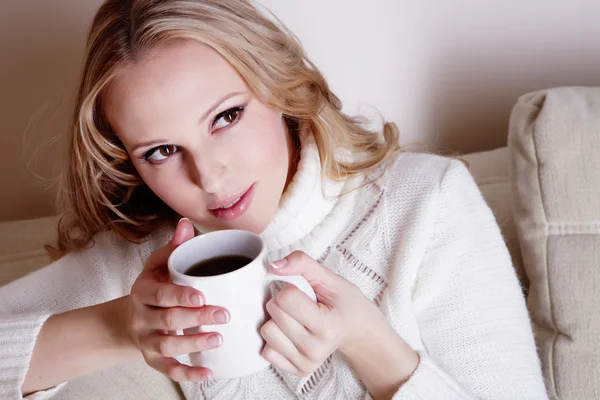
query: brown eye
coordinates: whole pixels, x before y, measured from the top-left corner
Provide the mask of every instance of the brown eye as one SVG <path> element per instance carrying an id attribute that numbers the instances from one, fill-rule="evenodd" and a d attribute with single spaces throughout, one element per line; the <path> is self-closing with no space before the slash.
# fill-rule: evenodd
<path id="1" fill-rule="evenodd" d="M 244 109 L 243 107 L 237 107 L 227 110 L 220 114 L 216 117 L 213 124 L 213 128 L 218 129 L 223 128 L 238 121 L 240 119 Z"/>
<path id="2" fill-rule="evenodd" d="M 163 145 L 154 148 L 150 150 L 145 154 L 144 158 L 148 161 L 152 163 L 159 163 L 165 160 L 170 157 L 178 151 L 177 146 L 173 145 Z"/>
<path id="3" fill-rule="evenodd" d="M 159 149 L 160 154 L 165 157 L 167 157 L 173 154 L 174 154 L 175 151 L 174 146 L 170 145 L 165 145 L 167 146 L 161 146 Z"/>
<path id="4" fill-rule="evenodd" d="M 230 123 L 234 122 L 237 118 L 238 111 L 236 110 L 229 110 L 224 116 L 224 121 L 228 123 Z"/>

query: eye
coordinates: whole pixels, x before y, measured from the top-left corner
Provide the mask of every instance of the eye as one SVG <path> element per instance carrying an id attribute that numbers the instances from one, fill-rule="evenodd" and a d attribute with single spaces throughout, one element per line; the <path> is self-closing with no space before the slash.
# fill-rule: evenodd
<path id="1" fill-rule="evenodd" d="M 244 111 L 244 107 L 236 107 L 225 111 L 217 115 L 214 120 L 213 124 L 213 128 L 220 129 L 225 127 L 238 121 Z"/>
<path id="2" fill-rule="evenodd" d="M 144 154 L 144 159 L 152 163 L 159 163 L 165 160 L 174 154 L 178 151 L 177 147 L 173 145 L 164 145 L 153 148 Z"/>

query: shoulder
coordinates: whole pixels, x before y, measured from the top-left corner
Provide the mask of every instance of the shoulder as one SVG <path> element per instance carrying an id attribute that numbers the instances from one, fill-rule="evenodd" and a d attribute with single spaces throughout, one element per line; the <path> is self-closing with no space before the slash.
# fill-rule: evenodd
<path id="1" fill-rule="evenodd" d="M 366 178 L 368 184 L 363 186 L 359 197 L 366 199 L 373 197 L 373 193 L 378 194 L 376 211 L 373 220 L 379 231 L 375 238 L 379 237 L 383 242 L 381 249 L 386 249 L 387 257 L 392 257 L 394 252 L 408 241 L 424 246 L 429 240 L 436 222 L 445 217 L 448 213 L 453 214 L 455 210 L 464 208 L 465 204 L 481 201 L 481 195 L 466 165 L 460 160 L 437 155 L 417 153 L 401 153 L 390 158 L 377 170 L 370 172 Z"/>
<path id="2" fill-rule="evenodd" d="M 170 239 L 173 230 L 167 226 L 161 226 L 150 234 L 137 242 L 127 240 L 111 231 L 102 232 L 95 235 L 87 248 L 68 254 L 58 261 L 63 263 L 76 264 L 87 270 L 102 274 L 115 274 L 123 277 L 126 281 L 137 278 L 149 256 L 157 249 L 165 245 Z"/>
<path id="3" fill-rule="evenodd" d="M 401 203 L 419 203 L 437 201 L 441 195 L 450 188 L 458 188 L 468 186 L 474 186 L 474 181 L 465 163 L 459 160 L 438 155 L 418 153 L 399 153 L 386 161 L 378 170 L 371 173 L 371 178 L 375 180 L 385 193 L 385 197 Z"/>
<path id="4" fill-rule="evenodd" d="M 89 250 L 101 258 L 110 257 L 118 257 L 122 259 L 140 258 L 145 262 L 146 258 L 153 252 L 164 245 L 171 239 L 174 229 L 170 226 L 165 224 L 160 226 L 151 233 L 138 241 L 129 241 L 118 235 L 114 232 L 108 231 L 97 234 L 94 238 L 92 246 Z"/>

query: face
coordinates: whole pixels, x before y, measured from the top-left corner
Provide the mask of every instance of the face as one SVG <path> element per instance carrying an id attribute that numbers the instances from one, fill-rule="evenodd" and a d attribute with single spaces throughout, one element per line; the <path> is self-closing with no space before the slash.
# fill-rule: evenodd
<path id="1" fill-rule="evenodd" d="M 278 206 L 282 194 L 293 171 L 290 167 L 291 143 L 282 115 L 253 97 L 243 80 L 229 63 L 210 47 L 193 41 L 179 41 L 156 49 L 148 58 L 127 67 L 113 80 L 102 98 L 102 105 L 111 126 L 125 147 L 141 177 L 151 190 L 177 213 L 191 220 L 204 231 L 224 229 L 242 229 L 260 233 L 268 226 Z"/>

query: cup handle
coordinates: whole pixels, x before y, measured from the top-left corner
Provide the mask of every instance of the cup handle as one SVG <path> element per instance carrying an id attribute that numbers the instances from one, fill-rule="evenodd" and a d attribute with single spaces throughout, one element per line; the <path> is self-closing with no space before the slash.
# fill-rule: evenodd
<path id="1" fill-rule="evenodd" d="M 269 283 L 276 281 L 280 281 L 292 284 L 303 292 L 314 301 L 317 302 L 316 295 L 313 289 L 306 279 L 302 276 L 298 275 L 286 276 L 281 276 L 268 272 L 266 278 L 266 282 Z"/>

